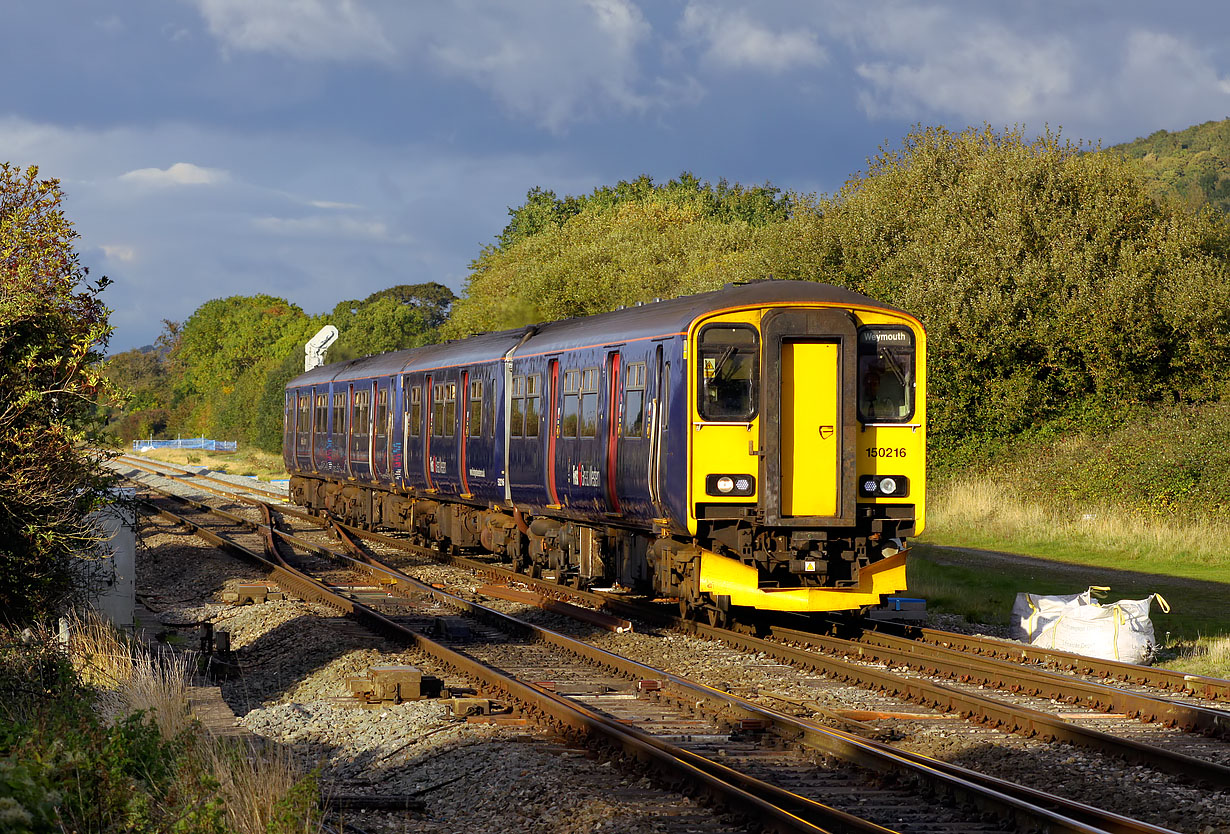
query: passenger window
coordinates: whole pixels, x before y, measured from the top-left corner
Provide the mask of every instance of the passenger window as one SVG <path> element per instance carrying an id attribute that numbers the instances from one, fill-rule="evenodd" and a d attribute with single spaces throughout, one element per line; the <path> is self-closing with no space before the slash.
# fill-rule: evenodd
<path id="1" fill-rule="evenodd" d="M 645 432 L 644 408 L 645 402 L 645 363 L 630 363 L 627 367 L 626 374 L 624 415 L 622 432 L 625 437 L 642 437 Z"/>
<path id="2" fill-rule="evenodd" d="M 513 437 L 521 437 L 524 433 L 525 390 L 526 378 L 522 376 L 512 377 L 512 385 L 510 395 L 510 415 L 509 434 Z"/>
<path id="3" fill-rule="evenodd" d="M 598 413 L 598 377 L 599 373 L 597 368 L 587 368 L 582 373 L 580 404 L 580 437 L 597 437 Z"/>
<path id="4" fill-rule="evenodd" d="M 885 422 L 905 422 L 914 415 L 914 374 L 915 354 L 913 334 L 907 327 L 867 327 L 859 330 L 858 344 L 859 416 L 864 423 Z"/>
<path id="5" fill-rule="evenodd" d="M 304 395 L 299 395 L 298 402 L 297 432 L 296 437 L 298 447 L 302 449 L 306 449 L 308 445 L 308 434 L 310 430 L 311 404 L 311 397 Z"/>
<path id="6" fill-rule="evenodd" d="M 757 390 L 759 362 L 758 335 L 755 329 L 746 325 L 728 324 L 714 324 L 702 329 L 699 339 L 699 391 L 700 395 L 699 410 L 702 417 L 708 420 L 729 421 L 750 421 L 758 411 Z"/>
<path id="7" fill-rule="evenodd" d="M 562 437 L 577 437 L 580 411 L 579 395 L 580 383 L 580 372 L 575 370 L 565 371 L 564 380 L 563 413 L 560 433 Z"/>
<path id="8" fill-rule="evenodd" d="M 540 376 L 535 374 L 526 377 L 525 422 L 525 437 L 538 437 L 542 411 L 540 405 L 541 398 L 540 387 Z"/>
<path id="9" fill-rule="evenodd" d="M 470 389 L 467 413 L 467 432 L 469 436 L 480 436 L 482 431 L 483 384 L 481 380 L 472 380 L 469 384 Z"/>
<path id="10" fill-rule="evenodd" d="M 352 440 L 352 453 L 358 455 L 365 455 L 368 443 L 370 422 L 370 391 L 357 391 L 352 394 L 353 403 L 352 420 L 353 429 Z"/>
<path id="11" fill-rule="evenodd" d="M 445 384 L 436 384 L 433 388 L 432 406 L 431 413 L 431 432 L 432 436 L 440 436 L 444 434 L 445 396 Z"/>
<path id="12" fill-rule="evenodd" d="M 415 437 L 420 436 L 421 432 L 422 406 L 422 387 L 418 385 L 414 385 L 410 390 L 410 434 Z"/>
<path id="13" fill-rule="evenodd" d="M 333 395 L 333 435 L 340 437 L 347 435 L 348 395 L 343 393 L 338 393 Z"/>
<path id="14" fill-rule="evenodd" d="M 443 431 L 445 436 L 455 436 L 457 432 L 457 383 L 450 382 L 445 385 L 445 393 L 444 426 Z"/>
<path id="15" fill-rule="evenodd" d="M 328 402 L 327 395 L 316 395 L 315 420 L 315 432 L 320 435 L 327 434 Z"/>
<path id="16" fill-rule="evenodd" d="M 387 437 L 388 406 L 388 392 L 386 388 L 381 387 L 378 391 L 374 427 L 374 433 L 377 438 L 383 438 Z"/>

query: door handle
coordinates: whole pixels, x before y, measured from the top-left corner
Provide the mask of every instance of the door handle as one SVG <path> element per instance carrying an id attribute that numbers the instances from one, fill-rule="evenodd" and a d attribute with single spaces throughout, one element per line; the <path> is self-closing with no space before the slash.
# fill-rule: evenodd
<path id="1" fill-rule="evenodd" d="M 766 454 L 763 450 L 756 450 L 754 447 L 754 441 L 749 440 L 749 450 L 748 454 L 753 456 L 762 457 Z"/>
<path id="2" fill-rule="evenodd" d="M 822 439 L 826 440 L 832 437 L 835 433 L 835 427 L 832 425 L 821 425 L 819 428 L 819 433 Z"/>

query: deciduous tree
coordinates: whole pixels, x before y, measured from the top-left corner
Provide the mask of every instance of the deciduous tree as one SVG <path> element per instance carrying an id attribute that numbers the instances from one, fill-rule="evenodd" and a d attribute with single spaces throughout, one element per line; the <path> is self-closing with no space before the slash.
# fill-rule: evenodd
<path id="1" fill-rule="evenodd" d="M 63 194 L 57 180 L 40 178 L 37 167 L 22 168 L 0 163 L 0 617 L 19 622 L 52 613 L 71 597 L 74 556 L 92 551 L 96 536 L 86 517 L 101 501 L 108 481 L 84 445 L 83 423 L 94 413 L 94 400 L 104 385 L 98 365 L 110 331 L 108 311 L 98 296 L 109 280 L 90 281 L 74 247 L 78 235 L 62 210 Z"/>

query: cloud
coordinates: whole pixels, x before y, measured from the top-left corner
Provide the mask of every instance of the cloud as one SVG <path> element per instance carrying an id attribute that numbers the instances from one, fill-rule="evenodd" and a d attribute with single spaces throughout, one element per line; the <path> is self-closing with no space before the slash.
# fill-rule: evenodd
<path id="1" fill-rule="evenodd" d="M 354 0 L 194 0 L 213 35 L 230 48 L 251 52 L 270 52 L 298 58 L 334 60 L 387 61 L 395 57 L 396 49 L 386 38 L 380 19 Z"/>
<path id="2" fill-rule="evenodd" d="M 435 71 L 466 80 L 489 93 L 506 110 L 519 117 L 528 118 L 554 132 L 561 132 L 572 122 L 591 119 L 602 112 L 643 112 L 663 102 L 641 78 L 637 50 L 649 40 L 652 31 L 636 6 L 627 0 L 585 0 L 579 3 L 505 2 L 498 0 L 481 0 L 469 4 L 471 16 L 439 15 L 423 47 L 423 57 Z"/>
<path id="3" fill-rule="evenodd" d="M 409 237 L 392 235 L 386 222 L 376 220 L 360 220 L 352 218 L 329 216 L 312 216 L 297 218 L 266 216 L 252 219 L 253 228 L 280 236 L 342 239 L 397 243 L 409 243 Z"/>
<path id="4" fill-rule="evenodd" d="M 751 20 L 743 10 L 721 10 L 692 2 L 687 6 L 680 24 L 681 31 L 706 43 L 705 59 L 712 64 L 733 69 L 749 68 L 778 73 L 800 67 L 822 66 L 828 59 L 826 51 L 819 43 L 817 34 L 808 27 L 796 28 L 791 31 L 773 32 L 766 26 Z"/>
<path id="5" fill-rule="evenodd" d="M 938 112 L 959 114 L 971 120 L 1010 122 L 1044 116 L 1072 93 L 1077 72 L 1077 48 L 1066 36 L 1046 33 L 1032 36 L 1017 32 L 998 22 L 964 20 L 949 12 L 901 7 L 864 33 L 865 45 L 883 57 L 858 63 L 855 72 L 869 84 L 858 97 L 863 110 L 873 117 L 922 118 Z"/>
<path id="6" fill-rule="evenodd" d="M 339 202 L 320 200 L 311 200 L 307 203 L 315 208 L 335 210 L 349 210 L 360 209 L 361 206 L 351 203 Z"/>
<path id="7" fill-rule="evenodd" d="M 407 3 L 402 0 L 372 0 L 361 5 L 353 0 L 194 0 L 211 34 L 225 49 L 279 55 L 303 62 L 338 61 L 380 67 L 411 84 L 423 84 L 423 73 L 461 80 L 487 93 L 504 111 L 558 133 L 572 124 L 607 112 L 636 113 L 673 104 L 677 93 L 691 94 L 689 84 L 642 76 L 639 53 L 652 39 L 652 29 L 633 0 L 456 0 L 434 3 Z"/>
<path id="8" fill-rule="evenodd" d="M 1230 108 L 1230 78 L 1218 71 L 1210 54 L 1191 37 L 1097 18 L 1069 20 L 1061 27 L 1043 18 L 1020 20 L 993 19 L 982 5 L 974 11 L 881 3 L 866 10 L 862 18 L 846 17 L 839 26 L 852 45 L 855 73 L 866 83 L 856 96 L 862 110 L 872 118 L 933 120 L 956 116 L 968 123 L 1059 125 L 1090 139 L 1132 130 L 1134 125 L 1151 124 L 1178 129 Z"/>
<path id="9" fill-rule="evenodd" d="M 178 162 L 166 169 L 146 168 L 134 170 L 121 175 L 119 179 L 149 186 L 201 185 L 213 185 L 226 181 L 229 176 L 225 170 L 205 168 L 190 163 Z"/>
<path id="10" fill-rule="evenodd" d="M 134 247 L 126 245 L 112 244 L 102 244 L 101 248 L 105 256 L 110 260 L 130 263 L 136 260 L 137 253 Z"/>

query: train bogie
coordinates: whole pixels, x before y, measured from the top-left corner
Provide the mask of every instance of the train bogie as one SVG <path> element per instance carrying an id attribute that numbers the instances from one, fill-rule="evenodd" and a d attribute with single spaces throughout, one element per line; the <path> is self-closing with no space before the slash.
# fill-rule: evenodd
<path id="1" fill-rule="evenodd" d="M 426 541 L 491 551 L 524 568 L 580 584 L 616 583 L 679 598 L 683 607 L 720 613 L 740 607 L 801 612 L 861 608 L 904 588 L 905 540 L 923 529 L 925 463 L 925 334 L 913 317 L 843 290 L 802 282 L 762 282 L 592 317 L 553 323 L 315 369 L 288 384 L 285 447 L 295 501 L 367 525 L 406 530 Z"/>

